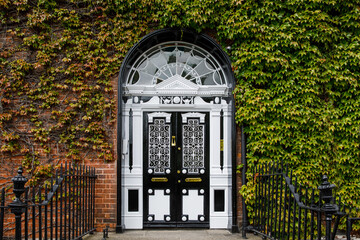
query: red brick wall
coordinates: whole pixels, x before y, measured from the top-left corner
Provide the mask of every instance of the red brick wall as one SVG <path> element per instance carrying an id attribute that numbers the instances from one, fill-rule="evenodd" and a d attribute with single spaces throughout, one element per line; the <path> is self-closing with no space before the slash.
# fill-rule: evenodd
<path id="1" fill-rule="evenodd" d="M 116 188 L 117 184 L 116 173 L 116 165 L 114 161 L 110 163 L 97 163 L 89 164 L 93 167 L 95 167 L 98 177 L 96 181 L 95 208 L 95 222 L 97 230 L 100 231 L 108 225 L 112 228 L 115 228 L 116 224 L 116 209 L 117 195 Z"/>

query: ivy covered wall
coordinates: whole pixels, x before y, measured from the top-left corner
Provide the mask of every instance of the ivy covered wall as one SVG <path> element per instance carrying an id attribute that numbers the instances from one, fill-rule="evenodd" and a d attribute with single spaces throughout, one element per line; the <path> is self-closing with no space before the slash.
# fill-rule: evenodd
<path id="1" fill-rule="evenodd" d="M 317 187 L 322 173 L 327 175 L 351 204 L 360 207 L 360 42 L 360 0 L 354 0 L 230 0 L 226 1 L 204 0 L 0 0 L 0 132 L 1 168 L 12 162 L 22 162 L 35 181 L 50 172 L 53 166 L 65 159 L 76 162 L 85 158 L 100 161 L 113 161 L 116 156 L 114 152 L 116 112 L 116 90 L 117 76 L 122 60 L 129 49 L 142 37 L 153 30 L 168 27 L 188 28 L 211 35 L 225 48 L 230 45 L 232 50 L 226 50 L 232 61 L 234 73 L 238 81 L 234 94 L 236 99 L 236 123 L 244 125 L 247 136 L 248 178 L 252 177 L 252 170 L 257 163 L 282 160 L 289 164 L 301 182 Z M 251 201 L 252 187 L 243 187 L 242 191 Z"/>

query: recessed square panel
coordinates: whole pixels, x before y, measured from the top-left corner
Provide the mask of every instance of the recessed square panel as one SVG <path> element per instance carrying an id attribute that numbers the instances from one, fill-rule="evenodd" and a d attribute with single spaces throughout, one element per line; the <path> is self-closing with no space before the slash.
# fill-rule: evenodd
<path id="1" fill-rule="evenodd" d="M 214 190 L 214 211 L 217 212 L 223 212 L 225 209 L 225 191 L 223 190 Z"/>
<path id="2" fill-rule="evenodd" d="M 149 215 L 154 215 L 154 219 L 155 221 L 159 220 L 164 221 L 165 217 L 165 215 L 170 215 L 170 195 L 166 195 L 164 191 L 165 190 L 155 190 L 153 195 L 149 195 Z"/>
<path id="3" fill-rule="evenodd" d="M 188 220 L 193 220 L 198 221 L 198 216 L 204 214 L 204 195 L 199 195 L 199 191 L 197 189 L 193 190 L 188 190 L 188 194 L 182 196 L 183 200 L 183 211 L 182 215 L 188 215 Z"/>
<path id="4" fill-rule="evenodd" d="M 139 211 L 139 192 L 136 188 L 135 190 L 129 189 L 128 192 L 128 211 L 131 212 L 135 212 Z"/>

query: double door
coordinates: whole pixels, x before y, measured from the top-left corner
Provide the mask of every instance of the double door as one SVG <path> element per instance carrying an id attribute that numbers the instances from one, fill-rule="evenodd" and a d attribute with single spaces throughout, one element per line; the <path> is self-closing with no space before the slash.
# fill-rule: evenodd
<path id="1" fill-rule="evenodd" d="M 144 170 L 143 177 L 144 214 L 143 222 L 145 227 L 209 227 L 209 150 L 208 146 L 209 132 L 209 114 L 204 112 L 145 112 L 144 117 Z"/>

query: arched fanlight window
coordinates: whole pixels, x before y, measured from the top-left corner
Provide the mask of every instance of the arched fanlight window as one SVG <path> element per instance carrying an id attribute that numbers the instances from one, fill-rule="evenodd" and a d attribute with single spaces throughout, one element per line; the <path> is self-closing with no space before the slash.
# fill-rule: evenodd
<path id="1" fill-rule="evenodd" d="M 164 87 L 165 83 L 172 84 L 176 81 L 184 86 L 185 90 L 192 89 L 194 94 L 194 89 L 197 90 L 195 94 L 200 95 L 225 95 L 229 91 L 225 91 L 229 88 L 224 70 L 219 63 L 210 53 L 199 46 L 179 41 L 174 42 L 167 42 L 156 45 L 150 48 L 139 56 L 132 66 L 125 82 L 125 94 L 134 95 L 134 93 L 149 94 L 159 93 L 159 87 Z"/>

